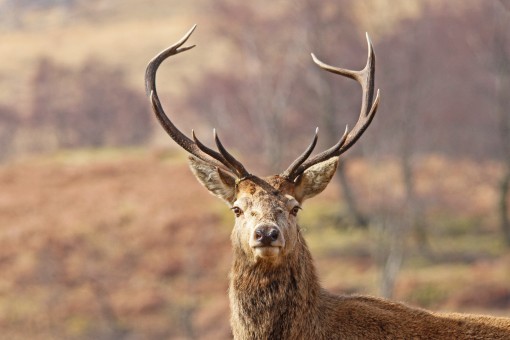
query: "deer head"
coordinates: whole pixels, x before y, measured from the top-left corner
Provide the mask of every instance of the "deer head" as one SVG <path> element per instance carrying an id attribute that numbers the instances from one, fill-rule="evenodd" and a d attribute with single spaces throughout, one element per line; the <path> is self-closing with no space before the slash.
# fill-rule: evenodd
<path id="1" fill-rule="evenodd" d="M 374 85 L 375 57 L 370 40 L 367 34 L 368 50 L 368 59 L 365 68 L 360 71 L 356 71 L 333 67 L 321 62 L 312 54 L 313 61 L 324 70 L 353 79 L 360 83 L 362 88 L 362 101 L 360 117 L 352 130 L 347 127 L 341 138 L 335 145 L 309 159 L 317 142 L 318 130 L 306 150 L 282 173 L 267 177 L 257 177 L 246 170 L 244 166 L 227 151 L 214 130 L 214 136 L 217 152 L 200 142 L 193 131 L 191 139 L 182 133 L 171 121 L 165 113 L 159 100 L 155 84 L 158 67 L 167 58 L 193 48 L 193 46 L 182 47 L 193 32 L 195 25 L 180 41 L 159 53 L 147 66 L 146 75 L 146 90 L 151 100 L 153 111 L 162 126 L 173 140 L 190 154 L 190 166 L 197 179 L 213 194 L 223 200 L 231 207 L 236 219 L 232 235 L 232 241 L 235 251 L 255 263 L 261 262 L 274 264 L 281 263 L 282 259 L 292 254 L 300 238 L 296 217 L 304 201 L 322 192 L 329 183 L 336 170 L 339 156 L 355 144 L 369 125 L 375 115 L 379 101 L 379 90 L 374 100 Z"/>

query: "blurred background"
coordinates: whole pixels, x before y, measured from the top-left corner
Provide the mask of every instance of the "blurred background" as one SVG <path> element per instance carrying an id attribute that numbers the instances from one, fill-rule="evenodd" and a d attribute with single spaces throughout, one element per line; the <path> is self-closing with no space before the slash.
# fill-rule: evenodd
<path id="1" fill-rule="evenodd" d="M 168 60 L 161 68 L 158 79 L 159 94 L 168 113 L 184 133 L 195 129 L 199 137 L 211 146 L 213 126 L 246 167 L 261 175 L 281 172 L 307 146 L 317 125 L 320 129 L 318 150 L 327 148 L 338 140 L 347 124 L 353 127 L 359 112 L 362 92 L 356 82 L 321 71 L 311 62 L 310 51 L 329 64 L 360 70 L 366 62 L 365 31 L 371 35 L 377 57 L 376 86 L 381 89 L 381 104 L 375 120 L 358 144 L 344 156 L 335 180 L 322 195 L 307 202 L 299 216 L 324 286 L 335 293 L 356 293 L 384 296 L 429 309 L 510 316 L 510 1 L 506 0 L 357 0 L 234 1 L 116 0 L 0 0 L 0 287 L 0 339 L 229 339 L 228 274 L 231 259 L 229 234 L 234 221 L 230 211 L 197 183 L 187 167 L 186 156 L 158 127 L 144 93 L 144 72 L 147 62 L 161 50 L 175 42 L 196 22 L 199 26 L 190 40 L 197 48 Z"/>

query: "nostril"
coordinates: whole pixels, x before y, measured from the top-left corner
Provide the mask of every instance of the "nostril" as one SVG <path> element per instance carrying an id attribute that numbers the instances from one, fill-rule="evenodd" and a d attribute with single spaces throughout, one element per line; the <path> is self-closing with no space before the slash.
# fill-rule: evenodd
<path id="1" fill-rule="evenodd" d="M 264 237 L 265 236 L 263 230 L 259 228 L 255 230 L 255 238 L 257 241 L 261 241 Z"/>
<path id="2" fill-rule="evenodd" d="M 268 235 L 269 237 L 272 241 L 276 241 L 278 239 L 279 235 L 279 231 L 277 229 L 273 228 L 274 229 L 271 229 Z"/>
<path id="3" fill-rule="evenodd" d="M 280 232 L 279 232 L 278 228 L 273 227 L 269 226 L 262 226 L 256 229 L 255 230 L 253 236 L 254 240 L 263 246 L 270 246 L 273 242 L 278 240 Z"/>

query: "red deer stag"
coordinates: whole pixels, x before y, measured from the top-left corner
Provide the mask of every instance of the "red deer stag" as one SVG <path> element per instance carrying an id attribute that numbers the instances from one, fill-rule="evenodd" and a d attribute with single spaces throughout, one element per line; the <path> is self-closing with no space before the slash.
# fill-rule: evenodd
<path id="1" fill-rule="evenodd" d="M 216 132 L 214 136 L 218 151 L 212 150 L 199 141 L 192 131 L 192 140 L 184 135 L 165 114 L 157 94 L 155 82 L 157 69 L 166 58 L 188 50 L 195 46 L 183 47 L 195 28 L 194 26 L 182 39 L 156 56 L 149 64 L 146 71 L 146 88 L 156 117 L 173 140 L 190 154 L 190 166 L 197 179 L 212 193 L 225 201 L 231 208 L 235 216 L 235 224 L 231 236 L 234 256 L 230 276 L 229 292 L 232 331 L 235 339 L 510 339 L 510 319 L 482 316 L 430 312 L 383 299 L 363 296 L 335 296 L 320 287 L 310 252 L 297 222 L 297 215 L 303 202 L 324 190 L 336 170 L 340 155 L 354 145 L 372 121 L 379 103 L 379 92 L 374 96 L 375 55 L 368 36 L 368 60 L 365 68 L 360 71 L 341 69 L 322 63 L 312 54 L 314 62 L 323 69 L 356 80 L 362 86 L 362 104 L 359 119 L 352 130 L 347 129 L 337 144 L 309 159 L 317 141 L 317 132 L 308 148 L 281 174 L 267 177 L 258 177 L 252 174 L 224 148 Z"/>

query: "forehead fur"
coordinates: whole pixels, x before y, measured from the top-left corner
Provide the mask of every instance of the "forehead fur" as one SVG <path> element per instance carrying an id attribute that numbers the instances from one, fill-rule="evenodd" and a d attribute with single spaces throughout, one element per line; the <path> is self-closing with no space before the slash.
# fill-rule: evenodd
<path id="1" fill-rule="evenodd" d="M 277 175 L 274 176 L 266 177 L 265 178 L 253 177 L 240 182 L 237 188 L 237 195 L 242 196 L 243 194 L 253 196 L 268 195 L 275 196 L 281 196 L 285 197 L 287 195 L 294 196 L 294 184 Z"/>

